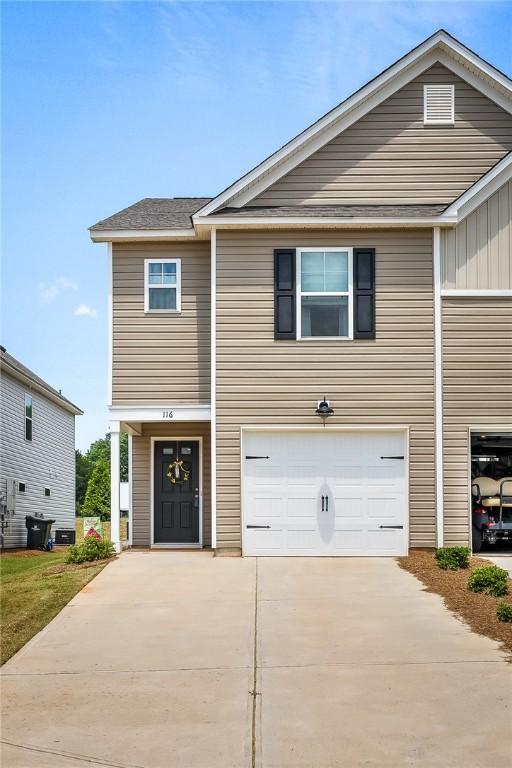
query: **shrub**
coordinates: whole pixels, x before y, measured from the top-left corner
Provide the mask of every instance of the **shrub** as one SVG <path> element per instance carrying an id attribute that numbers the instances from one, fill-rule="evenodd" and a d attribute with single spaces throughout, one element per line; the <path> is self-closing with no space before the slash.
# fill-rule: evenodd
<path id="1" fill-rule="evenodd" d="M 436 562 L 441 569 L 448 570 L 456 570 L 468 567 L 471 550 L 467 547 L 444 547 L 436 550 L 435 555 Z"/>
<path id="2" fill-rule="evenodd" d="M 103 522 L 110 519 L 110 470 L 109 465 L 106 460 L 99 459 L 95 465 L 88 482 L 83 505 L 81 511 L 81 516 L 99 516 Z"/>
<path id="3" fill-rule="evenodd" d="M 82 543 L 71 546 L 67 551 L 66 558 L 66 563 L 80 563 L 104 559 L 111 557 L 115 554 L 114 546 L 110 541 L 89 536 Z"/>
<path id="4" fill-rule="evenodd" d="M 487 594 L 496 597 L 505 596 L 508 592 L 508 575 L 507 571 L 494 565 L 479 567 L 473 570 L 469 577 L 468 584 L 469 591 Z"/>
<path id="5" fill-rule="evenodd" d="M 497 610 L 497 618 L 502 622 L 508 623 L 512 623 L 512 604 L 503 602 L 498 605 Z"/>

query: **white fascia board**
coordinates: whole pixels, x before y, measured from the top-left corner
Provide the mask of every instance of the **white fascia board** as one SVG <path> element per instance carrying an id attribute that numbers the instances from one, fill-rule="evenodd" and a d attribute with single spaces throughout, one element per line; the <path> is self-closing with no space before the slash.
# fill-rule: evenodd
<path id="1" fill-rule="evenodd" d="M 108 410 L 111 419 L 121 422 L 164 422 L 171 423 L 175 421 L 209 421 L 211 417 L 211 410 L 210 405 L 182 405 L 162 404 L 164 405 L 146 406 L 110 406 Z"/>
<path id="2" fill-rule="evenodd" d="M 512 152 L 510 152 L 447 208 L 441 217 L 456 216 L 459 221 L 465 218 L 480 205 L 512 178 Z"/>
<path id="3" fill-rule="evenodd" d="M 4 373 L 14 378 L 26 387 L 28 392 L 32 391 L 37 393 L 69 412 L 75 416 L 79 415 L 83 415 L 84 412 L 79 408 L 70 402 L 61 398 L 57 393 L 53 393 L 37 382 L 33 380 L 30 376 L 25 375 L 16 368 L 14 368 L 4 359 L 2 361 L 1 368 Z"/>
<path id="4" fill-rule="evenodd" d="M 97 243 L 106 242 L 133 241 L 140 240 L 155 240 L 196 237 L 196 232 L 194 228 L 184 228 L 182 229 L 170 229 L 150 230 L 140 229 L 91 231 L 90 236 L 92 241 Z"/>
<path id="5" fill-rule="evenodd" d="M 240 207 L 321 146 L 372 109 L 435 62 L 440 61 L 472 84 L 478 83 L 478 89 L 488 94 L 495 102 L 512 112 L 512 89 L 510 80 L 441 30 L 409 53 L 370 82 L 237 181 L 197 212 L 198 217 L 206 216 L 236 198 L 236 202 Z M 507 92 L 502 94 L 474 73 L 471 67 Z M 449 54 L 451 52 L 464 61 L 466 66 Z"/>
<path id="6" fill-rule="evenodd" d="M 196 220 L 196 225 L 214 225 L 220 228 L 225 227 L 234 227 L 243 228 L 247 226 L 267 228 L 272 227 L 284 227 L 289 228 L 298 227 L 302 228 L 306 226 L 313 227 L 332 226 L 350 228 L 356 226 L 387 227 L 413 227 L 452 226 L 457 223 L 457 216 L 448 217 L 444 215 L 439 217 L 407 218 L 379 217 L 297 217 L 240 217 L 234 216 L 216 216 L 212 218 L 206 217 Z"/>

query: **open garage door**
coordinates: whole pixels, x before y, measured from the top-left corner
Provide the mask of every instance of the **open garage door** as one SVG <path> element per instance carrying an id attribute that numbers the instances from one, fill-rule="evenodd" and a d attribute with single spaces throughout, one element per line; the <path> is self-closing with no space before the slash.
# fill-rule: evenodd
<path id="1" fill-rule="evenodd" d="M 407 554 L 408 544 L 407 478 L 406 435 L 404 431 L 267 431 L 244 431 L 242 451 L 243 481 L 243 554 L 248 555 L 271 556 L 389 556 Z"/>

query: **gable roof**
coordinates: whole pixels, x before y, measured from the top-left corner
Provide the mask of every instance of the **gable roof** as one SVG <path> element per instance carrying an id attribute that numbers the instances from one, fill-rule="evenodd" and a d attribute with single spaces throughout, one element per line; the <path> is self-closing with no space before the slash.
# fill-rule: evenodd
<path id="1" fill-rule="evenodd" d="M 209 197 L 179 197 L 177 198 L 145 198 L 105 219 L 101 220 L 89 228 L 91 232 L 101 232 L 113 230 L 134 230 L 181 229 L 193 228 L 192 215 L 213 199 Z"/>
<path id="2" fill-rule="evenodd" d="M 23 364 L 7 352 L 4 347 L 0 347 L 0 368 L 27 386 L 38 391 L 68 411 L 75 415 L 83 415 L 83 411 Z"/>
<path id="3" fill-rule="evenodd" d="M 193 220 L 198 222 L 221 208 L 230 207 L 240 208 L 247 204 L 261 192 L 292 169 L 318 149 L 370 111 L 437 61 L 448 67 L 507 111 L 512 114 L 512 80 L 443 30 L 439 30 L 348 98 L 223 191 L 194 214 Z"/>

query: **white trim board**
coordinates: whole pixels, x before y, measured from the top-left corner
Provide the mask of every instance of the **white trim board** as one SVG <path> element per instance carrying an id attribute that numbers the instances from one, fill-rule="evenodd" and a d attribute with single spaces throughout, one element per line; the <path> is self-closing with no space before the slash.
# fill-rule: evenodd
<path id="1" fill-rule="evenodd" d="M 441 298 L 508 298 L 512 298 L 512 289 L 441 289 Z"/>
<path id="2" fill-rule="evenodd" d="M 337 135 L 343 131 L 428 68 L 438 61 L 509 112 L 512 112 L 512 83 L 507 77 L 483 60 L 444 31 L 440 30 L 396 62 L 253 169 L 236 181 L 196 213 L 193 219 L 207 216 L 219 208 L 229 204 L 241 207 L 288 172 Z"/>
<path id="3" fill-rule="evenodd" d="M 441 240 L 439 227 L 435 227 L 433 231 L 433 270 L 434 292 L 434 358 L 435 362 L 434 383 L 435 413 L 435 463 L 436 503 L 436 541 L 437 547 L 442 547 L 444 540 L 444 459 L 443 436 L 443 397 L 442 338 L 441 277 Z"/>
<path id="4" fill-rule="evenodd" d="M 216 549 L 217 517 L 217 486 L 216 482 L 217 476 L 217 452 L 216 429 L 216 341 L 216 313 L 217 301 L 216 278 L 216 229 L 212 226 L 211 233 L 210 260 L 211 264 L 210 278 L 211 282 L 210 293 L 211 304 L 210 327 L 210 378 L 211 390 L 210 397 L 211 401 L 210 410 L 211 431 L 210 435 L 211 445 L 210 449 L 211 453 L 210 459 L 211 463 L 211 548 Z"/>
<path id="5" fill-rule="evenodd" d="M 161 405 L 129 406 L 109 406 L 109 417 L 118 421 L 129 422 L 161 422 L 184 421 L 210 421 L 211 415 L 211 410 L 210 405 L 176 405 L 170 403 Z"/>
<path id="6" fill-rule="evenodd" d="M 90 236 L 92 241 L 97 243 L 106 242 L 113 242 L 162 239 L 187 238 L 196 237 L 196 233 L 193 227 L 189 228 L 177 229 L 143 229 L 99 230 L 90 231 Z"/>
<path id="7" fill-rule="evenodd" d="M 203 549 L 203 440 L 202 436 L 173 436 L 169 437 L 151 436 L 150 441 L 150 547 L 164 549 Z M 154 543 L 154 446 L 156 442 L 178 441 L 198 442 L 199 446 L 199 542 L 186 544 L 182 543 L 177 544 L 173 543 Z"/>
<path id="8" fill-rule="evenodd" d="M 512 152 L 509 152 L 506 156 L 478 180 L 446 209 L 440 218 L 444 220 L 453 217 L 460 221 L 465 218 L 480 205 L 512 178 Z"/>

